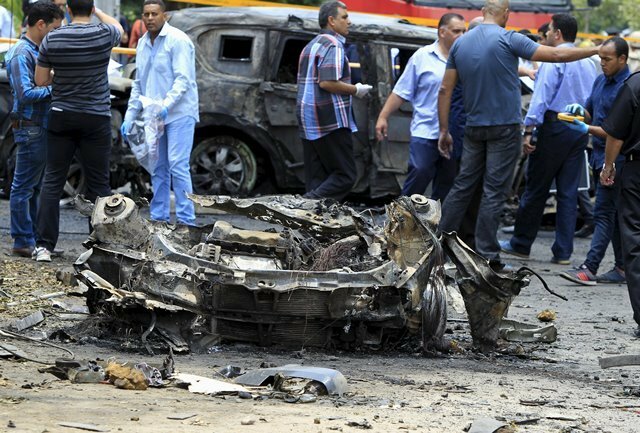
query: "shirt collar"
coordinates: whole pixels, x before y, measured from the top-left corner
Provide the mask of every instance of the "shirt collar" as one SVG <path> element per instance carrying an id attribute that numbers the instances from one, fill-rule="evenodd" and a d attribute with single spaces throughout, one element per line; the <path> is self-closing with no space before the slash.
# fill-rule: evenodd
<path id="1" fill-rule="evenodd" d="M 343 36 L 329 29 L 321 29 L 320 33 L 323 34 L 328 34 L 336 38 L 337 39 L 344 45 L 346 41 L 346 38 Z"/>
<path id="2" fill-rule="evenodd" d="M 572 42 L 565 42 L 563 43 L 558 45 L 557 47 L 575 47 L 575 44 Z"/>
<path id="3" fill-rule="evenodd" d="M 26 34 L 23 34 L 20 39 L 24 40 L 27 43 L 37 50 L 39 49 L 39 47 L 35 42 L 28 38 Z"/>
<path id="4" fill-rule="evenodd" d="M 439 40 L 436 40 L 435 42 L 427 46 L 427 48 L 428 52 L 432 53 L 442 60 L 446 62 L 448 60 L 447 59 L 443 54 L 440 49 L 439 42 Z"/>
<path id="5" fill-rule="evenodd" d="M 629 69 L 628 65 L 625 65 L 619 72 L 612 77 L 607 77 L 607 82 L 619 82 L 624 81 L 629 74 Z"/>

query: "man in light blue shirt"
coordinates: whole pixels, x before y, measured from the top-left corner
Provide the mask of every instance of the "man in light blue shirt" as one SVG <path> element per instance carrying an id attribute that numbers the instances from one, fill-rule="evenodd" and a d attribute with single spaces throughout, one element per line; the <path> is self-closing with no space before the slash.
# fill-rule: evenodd
<path id="1" fill-rule="evenodd" d="M 151 176 L 154 195 L 150 205 L 150 215 L 153 220 L 169 222 L 170 218 L 170 189 L 173 184 L 176 206 L 176 218 L 178 223 L 193 225 L 195 221 L 194 205 L 186 196 L 192 189 L 189 161 L 193 143 L 195 124 L 199 120 L 197 87 L 195 77 L 195 66 L 194 45 L 186 34 L 166 22 L 165 6 L 162 0 L 144 0 L 142 16 L 147 32 L 138 43 L 136 60 L 137 68 L 137 75 L 133 84 L 128 108 L 121 130 L 124 137 L 128 133 L 133 122 L 142 109 L 140 99 L 141 95 L 161 102 L 162 109 L 158 116 L 164 120 L 164 132 L 158 144 L 158 162 L 152 170 Z"/>
<path id="2" fill-rule="evenodd" d="M 376 134 L 379 142 L 387 137 L 388 119 L 406 100 L 413 105 L 413 115 L 410 129 L 411 133 L 408 167 L 408 176 L 402 189 L 402 195 L 423 194 L 430 182 L 434 180 L 432 199 L 443 200 L 451 187 L 456 171 L 456 163 L 454 159 L 446 159 L 439 154 L 438 147 L 439 129 L 437 107 L 437 96 L 445 71 L 449 51 L 455 40 L 465 33 L 464 19 L 460 14 L 449 13 L 442 16 L 438 25 L 438 41 L 417 50 L 409 60 L 405 69 L 388 98 L 378 118 L 376 126 Z M 452 103 L 461 106 L 462 101 L 460 97 Z M 452 117 L 451 121 L 459 123 L 461 119 Z M 460 138 L 458 148 L 462 148 Z M 460 107 L 459 114 L 464 111 Z"/>
<path id="3" fill-rule="evenodd" d="M 584 59 L 569 63 L 545 63 L 539 68 L 529 109 L 524 121 L 525 125 L 523 149 L 529 156 L 526 187 L 517 213 L 513 236 L 510 241 L 500 241 L 502 251 L 523 258 L 527 258 L 540 226 L 546 201 L 552 181 L 556 180 L 557 191 L 556 238 L 552 248 L 552 262 L 558 264 L 568 264 L 572 253 L 576 218 L 577 195 L 581 171 L 584 167 L 584 151 L 588 142 L 588 134 L 571 128 L 568 123 L 558 120 L 557 116 L 570 103 L 584 104 L 589 96 L 596 77 L 596 70 L 592 60 Z M 577 22 L 570 14 L 557 14 L 552 17 L 547 34 L 548 45 L 555 47 L 572 47 L 577 33 Z M 531 142 L 532 130 L 537 127 L 537 144 Z"/>

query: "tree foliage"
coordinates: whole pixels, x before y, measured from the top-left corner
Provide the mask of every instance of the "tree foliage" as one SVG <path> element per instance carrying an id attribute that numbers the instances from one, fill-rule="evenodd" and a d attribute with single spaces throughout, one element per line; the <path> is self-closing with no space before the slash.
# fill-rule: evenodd
<path id="1" fill-rule="evenodd" d="M 22 0 L 0 0 L 0 5 L 5 7 L 13 16 L 14 30 L 18 33 L 14 33 L 19 35 L 20 24 L 21 24 L 23 19 L 22 6 Z"/>
<path id="2" fill-rule="evenodd" d="M 578 18 L 580 31 L 585 30 L 586 21 L 586 15 L 588 12 L 589 31 L 593 33 L 601 32 L 610 27 L 616 27 L 621 30 L 628 27 L 635 29 L 640 29 L 640 13 L 637 0 L 603 0 L 601 6 L 594 8 L 589 11 L 577 11 L 573 14 Z M 586 8 L 587 4 L 587 0 L 573 0 L 573 4 L 576 9 Z"/>

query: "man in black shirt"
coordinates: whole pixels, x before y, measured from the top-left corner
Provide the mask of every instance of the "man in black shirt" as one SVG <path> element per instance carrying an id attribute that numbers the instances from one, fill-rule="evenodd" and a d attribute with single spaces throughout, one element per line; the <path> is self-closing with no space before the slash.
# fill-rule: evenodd
<path id="1" fill-rule="evenodd" d="M 620 90 L 607 119 L 602 126 L 607 135 L 605 151 L 605 161 L 600 174 L 600 182 L 606 186 L 611 186 L 615 181 L 620 182 L 621 189 L 618 212 L 622 245 L 629 296 L 634 315 L 634 319 L 638 326 L 634 333 L 635 337 L 640 338 L 640 247 L 640 229 L 640 163 L 640 73 L 635 73 L 628 78 Z M 617 179 L 616 175 L 615 160 L 621 152 L 625 157 L 625 165 Z"/>

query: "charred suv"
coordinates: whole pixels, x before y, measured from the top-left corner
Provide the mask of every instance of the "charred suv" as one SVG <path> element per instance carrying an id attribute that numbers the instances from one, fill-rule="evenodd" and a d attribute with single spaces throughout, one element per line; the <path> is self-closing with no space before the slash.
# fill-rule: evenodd
<path id="1" fill-rule="evenodd" d="M 208 8 L 186 9 L 173 13 L 170 23 L 187 33 L 196 46 L 196 71 L 200 102 L 200 122 L 197 126 L 195 143 L 191 158 L 192 177 L 195 192 L 203 194 L 249 195 L 269 191 L 292 191 L 302 189 L 304 184 L 303 152 L 296 116 L 296 83 L 299 55 L 303 48 L 319 31 L 317 11 L 291 8 Z M 399 194 L 407 170 L 409 129 L 412 112 L 411 104 L 406 104 L 390 119 L 389 138 L 380 144 L 375 140 L 374 126 L 380 109 L 412 54 L 420 47 L 433 42 L 437 36 L 436 30 L 417 26 L 391 18 L 354 13 L 349 15 L 352 23 L 345 47 L 351 64 L 352 81 L 373 85 L 372 95 L 363 100 L 353 100 L 353 107 L 358 130 L 354 137 L 354 150 L 357 166 L 357 181 L 351 193 L 372 198 Z"/>

